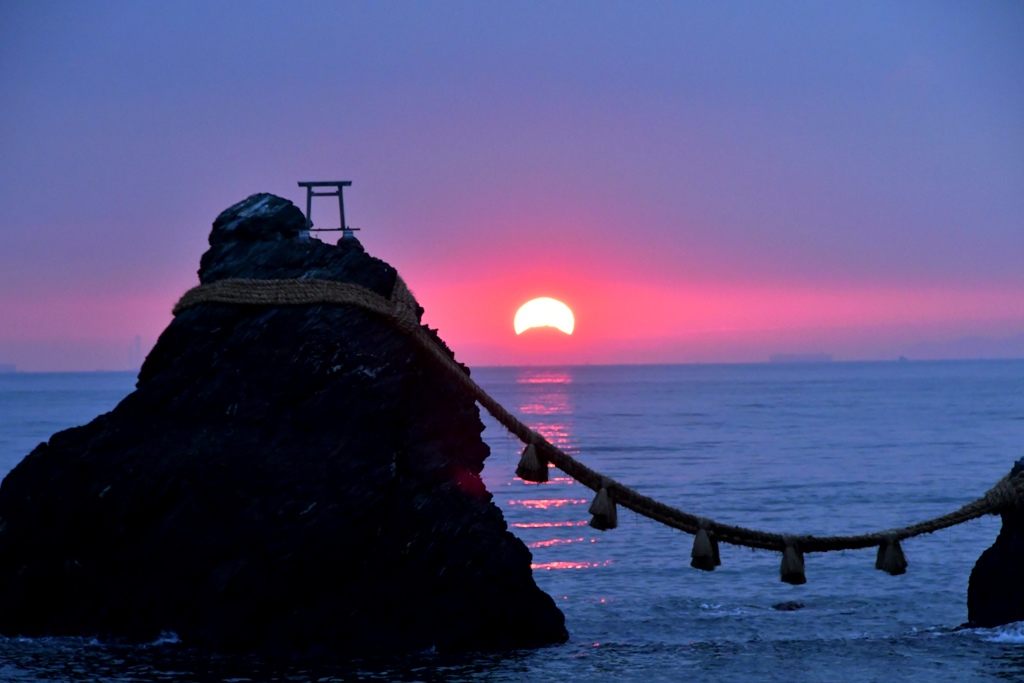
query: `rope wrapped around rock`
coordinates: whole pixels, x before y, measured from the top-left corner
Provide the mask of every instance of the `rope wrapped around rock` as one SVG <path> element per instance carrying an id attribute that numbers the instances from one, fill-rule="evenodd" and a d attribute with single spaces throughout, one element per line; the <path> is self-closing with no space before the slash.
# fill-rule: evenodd
<path id="1" fill-rule="evenodd" d="M 904 574 L 906 564 L 899 541 L 950 527 L 1018 505 L 1024 492 L 1024 476 L 1005 477 L 980 498 L 948 514 L 908 526 L 855 535 L 825 536 L 780 534 L 727 524 L 691 514 L 657 501 L 603 475 L 562 451 L 513 415 L 475 383 L 459 364 L 438 344 L 419 322 L 416 301 L 401 278 L 397 278 L 390 299 L 352 283 L 311 279 L 272 280 L 226 279 L 196 287 L 185 293 L 173 309 L 175 316 L 196 305 L 211 303 L 264 306 L 332 304 L 356 306 L 380 315 L 407 335 L 453 379 L 510 432 L 527 445 L 518 474 L 528 481 L 546 481 L 549 462 L 583 485 L 598 493 L 590 512 L 595 516 L 591 525 L 603 530 L 616 527 L 615 504 L 645 517 L 695 536 L 692 566 L 710 570 L 719 564 L 717 542 L 783 553 L 782 580 L 792 583 L 804 583 L 802 554 L 879 547 L 876 567 L 892 574 Z"/>

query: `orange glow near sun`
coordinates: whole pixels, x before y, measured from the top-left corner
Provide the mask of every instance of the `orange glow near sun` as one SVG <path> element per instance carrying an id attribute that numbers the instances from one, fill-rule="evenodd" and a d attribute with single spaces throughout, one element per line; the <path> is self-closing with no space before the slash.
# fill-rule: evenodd
<path id="1" fill-rule="evenodd" d="M 539 327 L 553 327 L 568 335 L 572 335 L 575 324 L 573 313 L 567 305 L 555 299 L 547 297 L 540 297 L 527 302 L 520 307 L 515 315 L 514 322 L 515 333 L 518 335 L 529 329 Z"/>

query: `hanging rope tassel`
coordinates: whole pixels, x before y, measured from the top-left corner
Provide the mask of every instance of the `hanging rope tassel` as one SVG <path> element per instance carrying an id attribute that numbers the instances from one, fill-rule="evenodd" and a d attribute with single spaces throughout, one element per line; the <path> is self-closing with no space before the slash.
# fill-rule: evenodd
<path id="1" fill-rule="evenodd" d="M 614 501 L 608 492 L 607 488 L 602 484 L 595 497 L 589 509 L 589 513 L 593 516 L 590 522 L 590 526 L 596 529 L 603 531 L 617 528 L 617 509 Z"/>
<path id="2" fill-rule="evenodd" d="M 535 444 L 532 440 L 525 448 L 523 452 L 519 463 L 516 469 L 516 475 L 525 481 L 537 483 L 544 483 L 548 481 L 548 464 L 539 454 Z"/>
<path id="3" fill-rule="evenodd" d="M 792 543 L 786 545 L 783 553 L 780 571 L 782 581 L 794 585 L 801 585 L 806 583 L 806 580 L 803 555 Z"/>
<path id="4" fill-rule="evenodd" d="M 898 539 L 893 538 L 879 545 L 875 568 L 886 572 L 891 575 L 895 576 L 905 574 L 908 564 Z"/>
<path id="5" fill-rule="evenodd" d="M 707 530 L 702 524 L 695 537 L 693 547 L 691 553 L 691 567 L 706 571 L 713 571 L 716 567 L 721 565 L 718 542 Z"/>

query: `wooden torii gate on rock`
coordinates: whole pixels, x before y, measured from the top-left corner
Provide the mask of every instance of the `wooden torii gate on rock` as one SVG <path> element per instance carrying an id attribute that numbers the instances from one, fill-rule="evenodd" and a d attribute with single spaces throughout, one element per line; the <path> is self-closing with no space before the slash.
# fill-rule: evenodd
<path id="1" fill-rule="evenodd" d="M 343 197 L 343 188 L 351 186 L 353 181 L 301 181 L 297 185 L 306 189 L 306 211 L 307 229 L 311 232 L 339 231 L 343 233 L 342 238 L 354 237 L 354 231 L 359 229 L 348 227 L 345 220 Z M 311 215 L 312 197 L 330 197 L 337 196 L 339 201 L 339 228 L 313 228 L 313 223 Z M 332 192 L 326 188 L 333 188 Z"/>

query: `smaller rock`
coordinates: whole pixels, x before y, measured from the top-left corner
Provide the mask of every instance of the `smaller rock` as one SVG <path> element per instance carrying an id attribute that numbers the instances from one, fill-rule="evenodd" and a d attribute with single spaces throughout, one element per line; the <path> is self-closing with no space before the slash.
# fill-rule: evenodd
<path id="1" fill-rule="evenodd" d="M 1002 525 L 1000 532 L 992 546 L 983 552 L 977 561 L 970 575 L 967 596 L 968 626 L 989 628 L 1024 620 L 1024 583 L 1020 580 L 1024 572 L 1024 508 L 1016 507 L 1005 510 L 1001 513 Z M 1010 476 L 1017 476 L 1024 468 L 1024 458 L 1017 461 L 1011 471 Z"/>
<path id="2" fill-rule="evenodd" d="M 772 606 L 773 609 L 780 611 L 796 611 L 804 608 L 805 605 L 801 602 L 797 601 L 787 601 L 779 603 Z"/>

